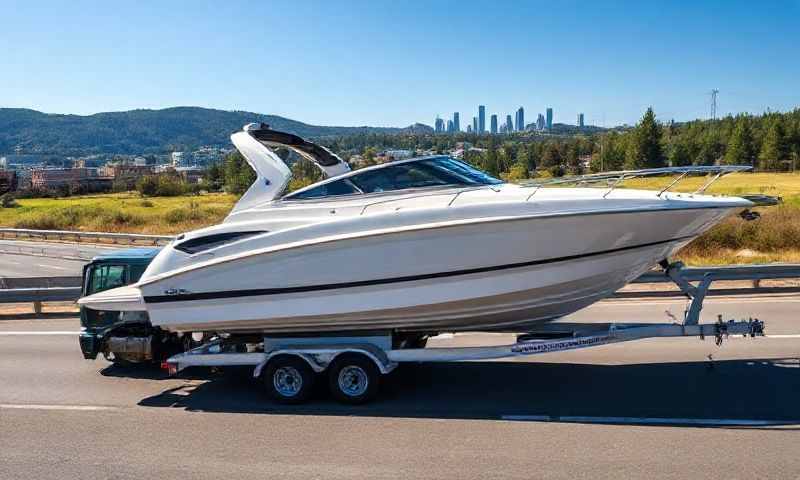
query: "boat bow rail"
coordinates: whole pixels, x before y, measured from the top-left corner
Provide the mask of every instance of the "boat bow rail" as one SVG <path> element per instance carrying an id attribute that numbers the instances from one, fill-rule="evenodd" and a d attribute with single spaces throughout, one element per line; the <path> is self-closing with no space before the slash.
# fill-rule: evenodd
<path id="1" fill-rule="evenodd" d="M 676 177 L 666 186 L 660 189 L 656 196 L 660 198 L 687 177 L 693 175 L 705 175 L 709 177 L 705 183 L 689 195 L 703 194 L 709 187 L 723 176 L 733 173 L 752 170 L 752 166 L 738 165 L 724 165 L 720 166 L 690 166 L 618 171 L 559 178 L 521 183 L 520 187 L 534 189 L 524 200 L 529 202 L 541 188 L 564 185 L 571 185 L 580 187 L 593 186 L 604 183 L 607 190 L 601 198 L 607 198 L 610 193 L 622 185 L 624 181 L 639 178 L 672 175 Z M 456 191 L 451 190 L 416 194 L 407 197 L 378 200 L 364 204 L 359 214 L 364 215 L 370 208 L 411 201 L 421 198 L 448 197 L 445 206 L 451 207 L 462 194 L 477 191 L 492 191 L 499 194 L 502 190 L 492 185 L 483 185 L 475 187 L 462 188 Z M 742 197 L 760 206 L 774 205 L 781 201 L 777 198 L 761 195 L 746 195 Z M 399 210 L 403 208 L 399 206 L 394 209 Z"/>
<path id="2" fill-rule="evenodd" d="M 675 177 L 672 182 L 658 192 L 659 197 L 673 188 L 689 175 L 705 175 L 710 178 L 699 188 L 691 194 L 702 194 L 715 182 L 723 176 L 733 173 L 753 170 L 753 166 L 741 165 L 718 165 L 716 166 L 688 166 L 616 171 L 549 179 L 544 181 L 527 182 L 521 186 L 535 189 L 528 198 L 533 196 L 540 188 L 548 186 L 565 185 L 587 186 L 604 183 L 608 189 L 602 198 L 607 197 L 613 190 L 620 186 L 624 181 L 637 178 L 674 175 Z"/>

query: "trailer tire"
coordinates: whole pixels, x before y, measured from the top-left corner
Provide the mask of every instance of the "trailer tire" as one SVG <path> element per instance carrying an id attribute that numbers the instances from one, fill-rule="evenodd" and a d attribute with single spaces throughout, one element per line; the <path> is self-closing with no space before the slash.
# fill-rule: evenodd
<path id="1" fill-rule="evenodd" d="M 328 378 L 330 390 L 335 399 L 342 403 L 349 404 L 363 404 L 373 399 L 378 394 L 381 374 L 375 362 L 365 355 L 357 353 L 343 353 L 336 357 L 328 369 Z"/>
<path id="2" fill-rule="evenodd" d="M 299 404 L 308 400 L 312 393 L 315 376 L 314 372 L 305 360 L 295 355 L 278 355 L 269 361 L 262 374 L 262 381 L 269 395 L 274 401 L 284 404 Z"/>

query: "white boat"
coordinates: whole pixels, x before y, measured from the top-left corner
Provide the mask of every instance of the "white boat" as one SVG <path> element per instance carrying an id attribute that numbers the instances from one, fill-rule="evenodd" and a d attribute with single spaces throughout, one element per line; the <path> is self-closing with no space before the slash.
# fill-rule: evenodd
<path id="1" fill-rule="evenodd" d="M 603 188 L 546 188 L 542 184 L 519 185 L 502 182 L 447 155 L 411 159 L 350 171 L 348 165 L 328 150 L 300 138 L 252 124 L 230 138 L 258 175 L 256 180 L 222 224 L 183 234 L 160 252 L 137 283 L 82 298 L 78 303 L 97 310 L 146 310 L 153 325 L 175 332 L 216 331 L 235 333 L 304 333 L 366 331 L 432 333 L 485 330 L 521 331 L 574 312 L 612 294 L 731 213 L 753 204 L 741 198 L 676 193 L 615 188 L 622 179 L 653 173 L 676 173 L 679 180 L 690 173 L 724 174 L 748 167 L 699 167 L 627 172 L 581 177 L 578 182 L 614 181 Z M 283 194 L 292 173 L 274 150 L 284 146 L 315 162 L 329 178 L 290 194 Z"/>

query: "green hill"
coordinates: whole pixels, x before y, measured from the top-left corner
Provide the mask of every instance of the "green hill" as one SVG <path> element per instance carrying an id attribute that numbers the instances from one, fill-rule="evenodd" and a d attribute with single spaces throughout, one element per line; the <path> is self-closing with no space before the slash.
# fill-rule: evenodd
<path id="1" fill-rule="evenodd" d="M 362 133 L 399 133 L 402 129 L 394 128 L 315 126 L 278 116 L 239 111 L 227 111 L 195 107 L 176 107 L 158 110 L 138 110 L 102 113 L 87 116 L 56 114 L 48 114 L 28 109 L 0 108 L 0 153 L 12 153 L 18 146 L 25 153 L 81 155 L 103 153 L 137 154 L 142 153 L 157 153 L 208 145 L 228 145 L 230 134 L 242 128 L 246 123 L 263 122 L 278 130 L 287 131 L 305 137 L 315 138 Z"/>

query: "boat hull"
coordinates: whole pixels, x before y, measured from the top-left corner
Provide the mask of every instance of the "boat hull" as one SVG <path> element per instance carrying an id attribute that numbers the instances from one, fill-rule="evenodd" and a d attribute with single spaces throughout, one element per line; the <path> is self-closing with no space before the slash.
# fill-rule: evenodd
<path id="1" fill-rule="evenodd" d="M 370 330 L 424 331 L 501 330 L 518 331 L 574 312 L 608 296 L 720 220 L 730 211 L 726 207 L 517 218 L 386 232 L 339 239 L 257 254 L 185 272 L 138 286 L 152 323 L 168 330 L 279 333 Z"/>

